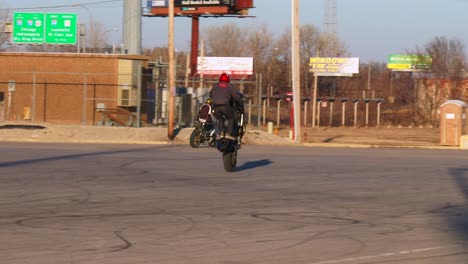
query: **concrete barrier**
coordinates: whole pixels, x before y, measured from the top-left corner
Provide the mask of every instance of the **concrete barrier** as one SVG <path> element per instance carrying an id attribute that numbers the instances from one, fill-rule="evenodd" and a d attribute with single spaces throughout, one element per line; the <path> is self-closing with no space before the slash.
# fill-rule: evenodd
<path id="1" fill-rule="evenodd" d="M 460 149 L 468 149 L 468 135 L 462 135 L 460 138 Z"/>

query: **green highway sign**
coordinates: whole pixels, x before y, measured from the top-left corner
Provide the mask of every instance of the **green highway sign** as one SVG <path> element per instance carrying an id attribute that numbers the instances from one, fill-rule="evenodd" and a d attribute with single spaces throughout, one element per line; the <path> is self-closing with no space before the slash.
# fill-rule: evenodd
<path id="1" fill-rule="evenodd" d="M 14 13 L 13 22 L 13 42 L 17 43 L 21 43 L 38 44 L 44 42 L 44 13 Z"/>
<path id="2" fill-rule="evenodd" d="M 76 44 L 77 40 L 77 23 L 76 14 L 61 14 L 47 13 L 45 17 L 45 42 L 49 44 L 67 44 L 72 45 Z"/>
<path id="3" fill-rule="evenodd" d="M 13 26 L 13 43 L 36 44 L 53 44 L 74 45 L 77 41 L 77 19 L 76 14 L 45 13 L 14 13 Z"/>

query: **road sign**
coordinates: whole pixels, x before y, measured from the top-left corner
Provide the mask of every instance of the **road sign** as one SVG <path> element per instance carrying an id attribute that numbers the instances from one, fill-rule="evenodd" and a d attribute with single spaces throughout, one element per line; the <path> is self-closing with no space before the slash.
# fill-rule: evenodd
<path id="1" fill-rule="evenodd" d="M 76 44 L 77 40 L 77 23 L 76 14 L 63 14 L 47 13 L 45 17 L 45 42 L 49 44 L 67 44 L 72 45 Z"/>
<path id="2" fill-rule="evenodd" d="M 46 13 L 24 13 L 14 13 L 13 28 L 13 43 L 40 44 L 44 43 L 49 44 L 75 45 L 77 41 L 77 21 L 76 14 Z"/>
<path id="3" fill-rule="evenodd" d="M 13 22 L 13 42 L 18 43 L 39 44 L 44 42 L 44 13 L 14 13 Z"/>
<path id="4" fill-rule="evenodd" d="M 12 80 L 11 79 L 8 83 L 8 90 L 9 92 L 13 92 L 16 91 L 16 82 Z"/>

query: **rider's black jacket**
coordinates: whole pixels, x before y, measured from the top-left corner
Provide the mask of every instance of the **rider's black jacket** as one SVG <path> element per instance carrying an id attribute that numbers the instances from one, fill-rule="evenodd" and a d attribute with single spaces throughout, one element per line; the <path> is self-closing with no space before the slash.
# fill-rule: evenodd
<path id="1" fill-rule="evenodd" d="M 212 99 L 212 103 L 214 106 L 217 105 L 229 105 L 233 106 L 238 105 L 242 105 L 242 99 L 237 90 L 230 83 L 221 81 L 215 84 L 214 84 L 210 92 L 210 98 Z"/>

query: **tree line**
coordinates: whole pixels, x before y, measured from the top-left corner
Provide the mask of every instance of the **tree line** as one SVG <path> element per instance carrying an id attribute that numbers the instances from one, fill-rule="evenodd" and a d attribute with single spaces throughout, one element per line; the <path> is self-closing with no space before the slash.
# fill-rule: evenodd
<path id="1" fill-rule="evenodd" d="M 383 100 L 383 112 L 395 113 L 393 123 L 405 123 L 413 125 L 438 125 L 437 109 L 444 100 L 452 99 L 468 100 L 468 95 L 465 91 L 468 87 L 466 75 L 467 65 L 466 47 L 464 42 L 457 38 L 450 38 L 443 36 L 437 36 L 421 47 L 408 48 L 404 53 L 408 54 L 429 55 L 432 59 L 432 68 L 426 72 L 397 72 L 389 70 L 386 62 L 369 63 L 360 65 L 360 72 L 352 77 L 320 77 L 318 83 L 318 96 L 322 98 L 346 98 L 350 99 L 377 98 Z M 202 31 L 202 36 L 205 46 L 205 56 L 240 57 L 254 57 L 254 71 L 262 76 L 263 90 L 266 96 L 283 95 L 291 90 L 290 67 L 291 69 L 290 30 L 286 29 L 281 34 L 276 34 L 265 25 L 259 25 L 254 27 L 242 28 L 233 23 L 216 26 L 211 26 Z M 307 24 L 300 27 L 301 38 L 300 45 L 301 67 L 301 92 L 303 97 L 310 97 L 312 93 L 313 81 L 313 74 L 309 72 L 309 58 L 318 56 L 323 57 L 347 57 L 351 56 L 344 42 L 334 36 L 330 36 L 313 25 Z M 167 49 L 162 47 L 145 50 L 145 54 L 156 60 L 167 58 Z M 178 64 L 185 64 L 185 52 L 178 55 Z"/>
<path id="2" fill-rule="evenodd" d="M 393 72 L 387 68 L 386 61 L 360 65 L 360 72 L 352 77 L 320 77 L 318 83 L 318 96 L 322 98 L 346 98 L 351 99 L 378 98 L 383 100 L 383 111 L 405 113 L 404 119 L 413 124 L 430 124 L 437 125 L 437 109 L 444 100 L 451 99 L 468 100 L 466 75 L 467 65 L 466 47 L 464 42 L 457 38 L 450 38 L 443 36 L 437 36 L 421 47 L 408 48 L 404 53 L 411 54 L 428 55 L 432 57 L 432 69 L 428 72 Z M 273 32 L 265 25 L 241 27 L 233 23 L 207 27 L 202 31 L 201 38 L 204 42 L 204 56 L 241 57 L 254 57 L 254 72 L 262 76 L 263 91 L 265 96 L 283 95 L 291 90 L 291 42 L 291 33 L 288 28 L 279 33 Z M 329 35 L 313 25 L 305 24 L 300 27 L 301 91 L 303 97 L 310 97 L 313 89 L 313 74 L 309 72 L 309 58 L 314 57 L 350 57 L 351 55 L 343 41 L 333 35 Z M 112 52 L 112 46 L 108 41 L 102 24 L 94 21 L 93 30 L 86 38 L 86 45 L 91 52 Z M 144 55 L 149 56 L 151 61 L 167 61 L 168 54 L 167 47 L 144 48 Z M 77 48 L 64 46 L 59 47 L 40 45 L 21 48 L 30 51 L 75 52 Z M 0 50 L 8 50 L 9 39 L 6 34 L 0 34 Z M 185 65 L 187 52 L 176 52 L 177 65 Z M 0 13 L 0 31 L 4 31 L 5 23 L 8 19 L 8 14 Z M 180 71 L 181 76 L 186 74 Z"/>

